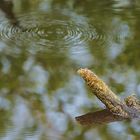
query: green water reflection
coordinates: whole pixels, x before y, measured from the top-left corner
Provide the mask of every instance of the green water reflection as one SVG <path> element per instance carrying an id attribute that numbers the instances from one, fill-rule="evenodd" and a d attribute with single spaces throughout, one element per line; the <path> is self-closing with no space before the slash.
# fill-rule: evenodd
<path id="1" fill-rule="evenodd" d="M 100 1 L 94 0 L 60 0 L 12 0 L 8 2 L 1 0 L 0 7 L 0 139 L 3 140 L 60 140 L 66 139 L 75 140 L 122 140 L 126 139 L 133 140 L 140 140 L 140 121 L 136 120 L 129 122 L 118 122 L 90 128 L 84 128 L 75 122 L 74 117 L 87 112 L 96 110 L 103 106 L 90 92 L 85 85 L 82 79 L 76 73 L 77 69 L 81 67 L 88 67 L 101 77 L 112 89 L 116 93 L 123 98 L 135 92 L 140 97 L 140 66 L 139 62 L 140 54 L 140 32 L 139 28 L 140 22 L 140 2 L 137 0 L 127 0 L 123 1 L 119 0 L 104 0 Z"/>

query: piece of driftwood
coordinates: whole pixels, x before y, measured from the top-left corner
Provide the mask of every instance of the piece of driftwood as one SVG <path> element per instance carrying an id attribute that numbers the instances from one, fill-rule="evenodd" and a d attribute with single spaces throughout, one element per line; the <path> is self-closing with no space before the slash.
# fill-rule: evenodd
<path id="1" fill-rule="evenodd" d="M 129 96 L 122 101 L 121 101 L 119 97 L 113 93 L 109 87 L 96 75 L 91 71 L 90 70 L 85 68 L 86 69 L 79 69 L 78 72 L 82 78 L 86 81 L 87 84 L 94 94 L 106 107 L 106 109 L 99 111 L 95 112 L 91 112 L 81 116 L 76 117 L 76 119 L 80 124 L 85 125 L 99 124 L 112 122 L 116 121 L 129 120 L 135 118 L 140 118 L 140 101 L 133 95 Z"/>

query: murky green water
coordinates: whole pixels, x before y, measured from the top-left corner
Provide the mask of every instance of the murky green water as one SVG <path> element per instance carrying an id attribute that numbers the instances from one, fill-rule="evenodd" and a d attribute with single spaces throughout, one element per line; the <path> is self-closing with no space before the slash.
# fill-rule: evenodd
<path id="1" fill-rule="evenodd" d="M 135 92 L 139 98 L 140 94 L 140 16 L 140 2 L 137 0 L 101 0 L 66 0 L 15 0 L 7 1 L 1 0 L 0 5 L 0 140 L 7 140 L 91 140 L 140 140 L 140 120 L 135 120 L 128 122 L 117 122 L 100 126 L 95 126 L 88 128 L 84 128 L 75 121 L 75 116 L 99 109 L 104 106 L 92 95 L 82 79 L 76 73 L 77 69 L 84 67 L 89 68 L 106 81 L 113 91 L 123 98 Z"/>

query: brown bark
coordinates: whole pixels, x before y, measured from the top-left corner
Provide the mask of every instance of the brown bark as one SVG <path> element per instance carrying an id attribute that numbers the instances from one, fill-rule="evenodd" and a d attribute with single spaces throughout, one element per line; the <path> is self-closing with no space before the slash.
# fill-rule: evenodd
<path id="1" fill-rule="evenodd" d="M 91 71 L 87 69 L 79 69 L 78 72 L 83 78 L 92 91 L 93 95 L 94 93 L 98 99 L 106 105 L 106 106 L 112 113 L 117 114 L 126 118 L 128 118 L 128 114 L 125 109 L 126 107 L 126 105 L 120 100 L 118 96 L 116 96 L 102 80 L 96 75 Z"/>
<path id="2" fill-rule="evenodd" d="M 107 109 L 105 109 L 100 111 L 94 112 L 90 112 L 86 114 L 76 117 L 76 121 L 80 123 L 82 125 L 90 125 L 103 124 L 112 122 L 125 120 L 124 118 L 113 114 Z"/>
<path id="3" fill-rule="evenodd" d="M 76 120 L 81 124 L 87 125 L 99 123 L 106 123 L 110 122 L 117 121 L 125 120 L 135 118 L 140 118 L 140 102 L 134 95 L 128 96 L 129 97 L 125 98 L 125 101 L 121 101 L 119 97 L 112 92 L 111 90 L 98 76 L 88 69 L 79 69 L 78 72 L 83 79 L 84 79 L 94 95 L 103 103 L 105 104 L 106 108 L 106 109 L 100 111 L 88 113 L 87 114 L 76 117 Z"/>

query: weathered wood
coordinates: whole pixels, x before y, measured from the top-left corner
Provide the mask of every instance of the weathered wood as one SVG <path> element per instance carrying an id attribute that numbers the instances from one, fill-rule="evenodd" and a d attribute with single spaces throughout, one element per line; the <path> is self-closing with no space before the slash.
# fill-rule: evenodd
<path id="1" fill-rule="evenodd" d="M 123 101 L 121 101 L 119 97 L 112 92 L 111 90 L 98 76 L 88 69 L 84 68 L 86 69 L 79 69 L 78 72 L 83 79 L 84 79 L 89 87 L 96 96 L 101 102 L 105 104 L 106 108 L 106 109 L 100 111 L 88 113 L 87 114 L 76 117 L 76 120 L 80 123 L 86 125 L 94 124 L 99 123 L 106 123 L 110 122 L 117 121 L 125 120 L 135 118 L 140 118 L 140 101 L 133 95 L 129 96 Z"/>
<path id="2" fill-rule="evenodd" d="M 126 97 L 124 100 L 126 104 L 128 107 L 128 113 L 130 118 L 140 118 L 140 102 L 136 97 L 135 95 L 131 95 L 131 96 Z"/>
<path id="3" fill-rule="evenodd" d="M 115 114 L 119 114 L 119 115 L 124 117 L 127 118 L 129 117 L 127 112 L 125 108 L 126 108 L 126 105 L 120 100 L 118 96 L 116 96 L 102 80 L 96 75 L 91 71 L 87 69 L 79 69 L 78 72 L 83 78 L 92 91 L 101 102 L 103 102 L 110 111 Z"/>
<path id="4" fill-rule="evenodd" d="M 128 107 L 136 108 L 136 109 L 140 110 L 140 102 L 136 97 L 134 94 L 133 95 L 126 97 L 125 100 L 124 100 Z"/>

